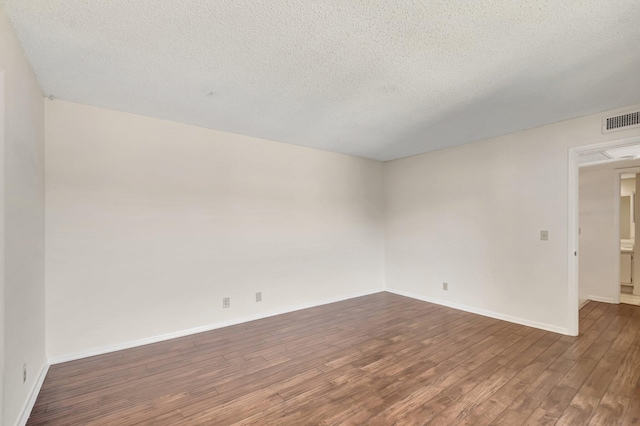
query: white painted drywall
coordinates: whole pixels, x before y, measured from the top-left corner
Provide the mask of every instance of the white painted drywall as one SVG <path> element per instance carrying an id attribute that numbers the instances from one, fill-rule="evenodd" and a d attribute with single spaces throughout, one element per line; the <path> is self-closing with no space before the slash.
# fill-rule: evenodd
<path id="1" fill-rule="evenodd" d="M 386 287 L 430 299 L 486 312 L 538 326 L 566 332 L 569 326 L 568 297 L 568 148 L 640 135 L 640 130 L 635 129 L 603 135 L 601 131 L 601 113 L 444 150 L 385 163 L 386 247 Z M 549 230 L 549 241 L 540 241 L 540 230 Z M 449 282 L 449 291 L 442 291 L 442 282 Z M 627 107 L 606 113 L 625 111 Z"/>
<path id="2" fill-rule="evenodd" d="M 614 257 L 614 251 L 621 244 L 616 239 L 614 220 L 615 189 L 614 181 L 616 174 L 612 167 L 608 169 L 586 167 L 580 168 L 579 179 L 579 220 L 581 231 L 580 238 L 579 281 L 579 290 L 580 302 L 590 299 L 612 302 L 617 298 L 613 291 L 614 269 L 617 261 Z"/>
<path id="3" fill-rule="evenodd" d="M 4 120 L 5 116 L 4 105 L 4 82 L 5 78 L 4 71 L 0 68 L 0 425 L 4 424 L 4 378 L 5 356 L 5 274 L 4 247 L 5 243 L 4 220 L 4 191 L 4 176 L 5 172 L 4 159 L 5 137 Z"/>
<path id="4" fill-rule="evenodd" d="M 67 102 L 46 100 L 46 199 L 47 349 L 53 359 L 200 326 L 239 319 L 326 300 L 384 290 L 382 163 L 373 161 Z M 222 310 L 222 297 L 231 297 L 231 308 Z M 262 291 L 263 302 L 255 303 L 256 292 Z"/>
<path id="5" fill-rule="evenodd" d="M 4 172 L 5 185 L 4 200 L 5 251 L 4 256 L 5 332 L 4 423 L 9 426 L 16 423 L 46 362 L 45 343 L 44 229 L 44 127 L 43 96 L 13 33 L 4 11 L 0 7 L 0 67 L 5 72 L 5 141 Z M 23 363 L 28 363 L 28 380 L 23 384 L 22 373 Z"/>

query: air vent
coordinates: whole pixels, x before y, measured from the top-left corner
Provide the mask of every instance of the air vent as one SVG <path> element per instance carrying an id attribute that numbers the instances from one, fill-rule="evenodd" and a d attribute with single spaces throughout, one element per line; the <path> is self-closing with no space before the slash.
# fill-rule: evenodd
<path id="1" fill-rule="evenodd" d="M 616 131 L 621 130 L 625 130 L 633 128 L 640 127 L 640 111 L 635 111 L 615 116 L 603 118 L 602 129 L 602 133 L 607 133 Z"/>

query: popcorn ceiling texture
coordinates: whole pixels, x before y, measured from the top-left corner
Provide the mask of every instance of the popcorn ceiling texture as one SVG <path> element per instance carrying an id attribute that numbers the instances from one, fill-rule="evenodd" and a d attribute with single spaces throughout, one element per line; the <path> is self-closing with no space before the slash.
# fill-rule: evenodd
<path id="1" fill-rule="evenodd" d="M 73 0 L 0 0 L 7 12 L 46 96 L 151 116 L 268 139 L 381 160 L 388 160 L 474 141 L 639 102 L 640 48 L 640 0 L 541 1 L 397 0 L 332 1 L 250 0 L 121 0 L 99 1 Z"/>

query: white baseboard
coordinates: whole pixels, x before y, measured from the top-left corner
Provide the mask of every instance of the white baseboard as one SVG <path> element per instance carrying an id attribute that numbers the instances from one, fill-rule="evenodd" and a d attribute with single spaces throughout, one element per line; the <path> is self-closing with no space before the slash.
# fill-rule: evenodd
<path id="1" fill-rule="evenodd" d="M 603 297 L 591 295 L 588 295 L 587 298 L 589 300 L 597 302 L 609 303 L 614 304 L 616 303 L 613 298 L 607 297 Z"/>
<path id="2" fill-rule="evenodd" d="M 247 322 L 323 305 L 342 301 L 354 298 L 382 292 L 385 291 L 382 289 L 356 293 L 343 296 L 326 299 L 317 302 L 307 303 L 245 317 L 220 322 L 150 337 L 97 348 L 93 348 L 83 351 L 49 358 L 49 365 L 57 364 L 89 357 L 159 342 L 176 338 L 208 331 Z"/>
<path id="3" fill-rule="evenodd" d="M 49 364 L 47 362 L 42 368 L 38 377 L 38 378 L 30 392 L 29 397 L 22 411 L 21 415 L 16 423 L 16 426 L 22 426 L 26 425 L 32 410 L 34 406 L 44 381 L 49 368 Z"/>
<path id="4" fill-rule="evenodd" d="M 452 302 L 434 298 L 405 291 L 387 288 L 386 291 L 403 296 L 436 304 L 445 306 L 464 311 L 514 323 L 557 333 L 566 335 L 570 335 L 568 329 L 566 328 L 513 316 L 500 313 L 493 311 L 468 306 Z"/>

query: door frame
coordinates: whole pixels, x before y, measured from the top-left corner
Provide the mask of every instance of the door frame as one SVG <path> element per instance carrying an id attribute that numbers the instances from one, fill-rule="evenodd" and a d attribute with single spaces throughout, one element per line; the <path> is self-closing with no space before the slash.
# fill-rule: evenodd
<path id="1" fill-rule="evenodd" d="M 568 266 L 568 313 L 567 328 L 568 334 L 576 337 L 579 333 L 579 210 L 579 170 L 578 159 L 579 155 L 586 152 L 625 146 L 640 144 L 640 136 L 635 136 L 586 145 L 568 148 L 568 248 L 567 252 Z M 617 255 L 618 267 L 614 269 L 614 280 L 616 274 L 619 281 L 619 246 Z M 619 185 L 617 198 L 619 204 Z M 619 229 L 617 231 L 619 240 Z M 619 205 L 616 210 L 619 212 Z M 617 221 L 619 227 L 619 217 Z"/>

